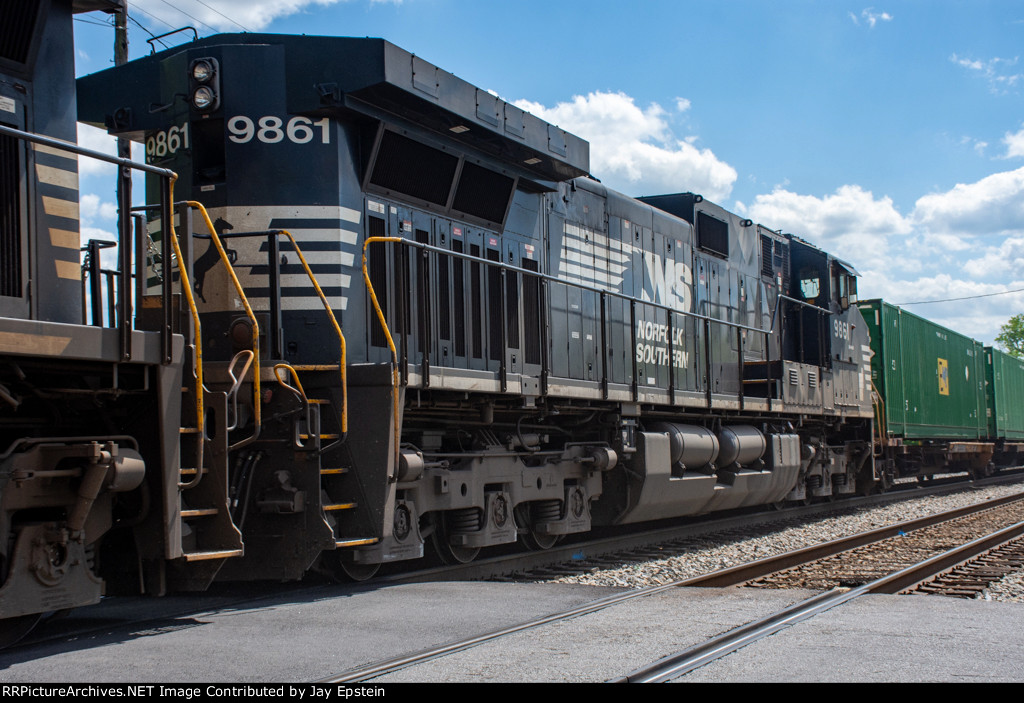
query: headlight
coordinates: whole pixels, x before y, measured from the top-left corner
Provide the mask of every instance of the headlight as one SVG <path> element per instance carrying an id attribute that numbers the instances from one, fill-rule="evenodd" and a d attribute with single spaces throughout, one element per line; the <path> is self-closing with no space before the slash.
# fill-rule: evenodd
<path id="1" fill-rule="evenodd" d="M 207 83 L 214 74 L 214 68 L 207 60 L 197 60 L 192 67 L 192 76 L 198 83 Z"/>
<path id="2" fill-rule="evenodd" d="M 192 102 L 194 107 L 199 110 L 205 110 L 209 108 L 214 104 L 216 97 L 212 89 L 206 86 L 201 86 L 194 91 L 192 97 Z"/>

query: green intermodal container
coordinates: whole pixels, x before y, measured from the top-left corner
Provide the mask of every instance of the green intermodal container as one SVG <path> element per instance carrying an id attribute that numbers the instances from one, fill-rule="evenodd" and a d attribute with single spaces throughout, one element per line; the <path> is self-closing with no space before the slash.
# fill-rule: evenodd
<path id="1" fill-rule="evenodd" d="M 985 347 L 987 391 L 986 396 L 990 436 L 1003 439 L 1024 439 L 1024 405 L 1021 401 L 1024 397 L 1024 360 L 1012 356 L 992 347 Z"/>
<path id="2" fill-rule="evenodd" d="M 872 362 L 872 380 L 884 403 L 886 427 L 889 436 L 912 440 L 941 439 L 978 439 L 989 435 L 985 389 L 986 357 L 982 343 L 877 299 L 858 302 L 871 336 Z"/>

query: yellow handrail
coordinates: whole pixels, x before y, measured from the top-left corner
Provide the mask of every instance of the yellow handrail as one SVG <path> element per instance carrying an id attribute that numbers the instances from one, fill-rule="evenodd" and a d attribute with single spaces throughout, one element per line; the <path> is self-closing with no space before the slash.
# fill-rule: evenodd
<path id="1" fill-rule="evenodd" d="M 234 450 L 247 445 L 258 439 L 261 428 L 260 354 L 259 343 L 259 326 L 255 315 L 227 255 L 219 236 L 204 206 L 196 201 L 186 201 L 189 207 L 199 210 L 206 224 L 213 242 L 240 298 L 252 326 L 252 350 L 254 354 L 254 432 L 251 437 L 231 445 L 230 449 Z"/>
<path id="2" fill-rule="evenodd" d="M 198 309 L 193 296 L 192 286 L 187 273 L 187 266 L 183 266 L 183 259 L 174 225 L 174 217 L 172 212 L 169 224 L 170 237 L 177 263 L 184 293 L 190 309 L 193 321 L 195 348 L 194 358 L 196 385 L 196 420 L 198 436 L 196 455 L 196 475 L 191 481 L 184 483 L 177 481 L 179 490 L 187 490 L 196 487 L 203 476 L 203 463 L 205 428 L 201 327 Z M 169 202 L 174 203 L 173 195 L 174 183 L 177 179 L 176 173 L 169 181 Z M 170 275 L 170 270 L 165 261 L 164 275 Z M 164 301 L 164 305 L 169 305 L 171 301 Z"/>
<path id="3" fill-rule="evenodd" d="M 394 470 L 398 472 L 399 464 L 400 425 L 399 420 L 399 376 L 397 356 L 397 350 L 385 318 L 380 306 L 368 273 L 367 258 L 367 249 L 369 244 L 379 242 L 389 242 L 402 243 L 404 239 L 397 237 L 387 237 L 373 236 L 366 239 L 363 246 L 362 268 L 364 281 L 368 290 L 379 321 L 385 333 L 392 359 L 394 440 Z"/>
<path id="4" fill-rule="evenodd" d="M 292 234 L 286 230 L 278 230 L 288 237 L 308 276 L 322 302 L 330 320 L 340 341 L 340 373 L 342 393 L 341 426 L 341 437 L 343 441 L 347 433 L 348 426 L 347 419 L 348 411 L 347 396 L 347 380 L 346 369 L 347 359 L 346 342 L 341 328 L 327 299 Z M 297 382 L 298 377 L 293 368 L 292 370 Z"/>
<path id="5" fill-rule="evenodd" d="M 256 440 L 260 433 L 262 421 L 261 402 L 261 375 L 260 371 L 259 326 L 255 315 L 216 230 L 205 207 L 197 201 L 185 201 L 188 206 L 199 211 L 204 219 L 212 240 L 240 298 L 252 327 L 252 341 L 254 385 L 254 432 L 252 436 L 231 446 L 232 451 Z M 328 301 L 293 235 L 288 230 L 278 230 L 289 239 L 320 299 L 339 339 L 340 352 L 339 369 L 342 390 L 341 431 L 342 439 L 347 435 L 348 425 L 347 378 L 347 351 L 345 337 Z M 178 261 L 183 285 L 193 318 L 196 339 L 197 391 L 197 412 L 200 437 L 204 436 L 205 427 L 202 388 L 202 348 L 199 316 L 189 279 L 184 267 L 180 266 L 182 255 L 171 220 L 172 244 Z M 179 484 L 183 489 L 194 487 L 198 482 L 202 472 L 197 472 L 197 478 L 187 484 Z M 202 450 L 200 446 L 198 460 L 201 468 Z M 173 179 L 171 185 L 171 200 L 173 203 Z"/>
<path id="6" fill-rule="evenodd" d="M 876 421 L 876 426 L 878 430 L 878 443 L 880 448 L 888 445 L 887 429 L 885 419 L 885 407 L 884 400 L 878 391 L 873 381 L 869 379 L 871 384 L 873 405 Z M 880 453 L 875 455 L 880 457 Z"/>

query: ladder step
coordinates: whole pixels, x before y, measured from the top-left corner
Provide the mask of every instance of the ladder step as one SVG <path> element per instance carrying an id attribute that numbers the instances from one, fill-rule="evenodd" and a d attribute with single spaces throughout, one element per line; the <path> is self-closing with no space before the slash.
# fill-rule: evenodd
<path id="1" fill-rule="evenodd" d="M 181 468 L 180 471 L 181 475 L 195 475 L 198 471 L 194 468 Z M 209 469 L 204 467 L 202 471 L 204 475 L 209 473 Z"/>
<path id="2" fill-rule="evenodd" d="M 376 538 L 367 538 L 365 539 L 356 539 L 337 541 L 335 543 L 335 547 L 339 548 L 370 545 L 380 541 Z"/>
<path id="3" fill-rule="evenodd" d="M 203 509 L 196 509 L 182 510 L 180 514 L 182 518 L 189 518 L 211 516 L 217 515 L 219 511 L 215 508 L 207 508 Z"/>
<path id="4" fill-rule="evenodd" d="M 337 434 L 320 434 L 319 437 L 321 439 L 337 439 L 341 436 Z M 306 440 L 310 439 L 310 435 L 306 434 L 299 434 L 300 439 Z"/>
<path id="5" fill-rule="evenodd" d="M 330 400 L 328 399 L 312 398 L 308 398 L 308 403 L 316 405 L 322 405 L 326 406 L 331 404 Z"/>
<path id="6" fill-rule="evenodd" d="M 235 557 L 239 557 L 243 555 L 243 549 L 235 549 L 233 550 L 207 551 L 199 552 L 187 552 L 183 555 L 186 561 L 199 561 Z"/>
<path id="7" fill-rule="evenodd" d="M 322 509 L 325 511 L 336 511 L 352 509 L 358 505 L 353 502 L 351 503 L 342 503 L 322 505 Z"/>
<path id="8" fill-rule="evenodd" d="M 200 430 L 196 427 L 179 427 L 179 434 L 198 434 Z"/>
<path id="9" fill-rule="evenodd" d="M 339 475 L 348 473 L 349 470 L 346 468 L 323 468 L 319 471 L 322 476 L 333 475 Z"/>
<path id="10" fill-rule="evenodd" d="M 338 364 L 329 364 L 325 365 L 291 365 L 297 371 L 337 371 L 341 369 Z"/>

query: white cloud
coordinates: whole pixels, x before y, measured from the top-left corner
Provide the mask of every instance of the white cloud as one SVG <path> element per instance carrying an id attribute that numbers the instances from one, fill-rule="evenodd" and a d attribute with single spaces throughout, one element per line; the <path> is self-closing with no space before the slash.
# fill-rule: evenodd
<path id="1" fill-rule="evenodd" d="M 954 53 L 950 58 L 952 62 L 971 71 L 976 72 L 986 79 L 989 85 L 990 91 L 998 95 L 1007 94 L 1024 83 L 1024 74 L 1011 72 L 1008 68 L 1015 66 L 1018 62 L 1018 56 L 1010 59 L 995 57 L 986 61 L 961 57 Z"/>
<path id="2" fill-rule="evenodd" d="M 969 184 L 958 184 L 947 192 L 927 194 L 916 201 L 913 217 L 915 224 L 932 233 L 948 233 L 969 237 L 984 234 L 1004 234 L 1014 231 L 1024 231 L 1024 167 L 1012 171 L 996 173 Z"/>
<path id="3" fill-rule="evenodd" d="M 515 101 L 516 105 L 589 141 L 591 145 L 591 172 L 611 187 L 634 194 L 649 194 L 685 191 L 699 192 L 713 200 L 720 200 L 728 196 L 737 177 L 735 169 L 720 159 L 709 149 L 699 149 L 689 138 L 677 138 L 670 129 L 666 110 L 654 102 L 644 110 L 637 106 L 633 98 L 623 93 L 595 92 L 549 107 L 526 100 Z M 681 111 L 689 108 L 689 101 L 676 97 L 676 108 Z"/>
<path id="4" fill-rule="evenodd" d="M 978 156 L 983 156 L 985 151 L 988 146 L 987 142 L 968 136 L 964 136 L 959 139 L 958 145 L 963 146 L 968 146 L 972 148 Z"/>
<path id="5" fill-rule="evenodd" d="M 100 196 L 88 192 L 80 197 L 80 217 L 83 223 L 87 225 L 92 223 L 97 218 L 104 220 L 115 220 L 117 216 L 117 210 L 116 205 L 112 202 L 102 201 Z"/>
<path id="6" fill-rule="evenodd" d="M 1024 126 L 1020 131 L 1013 133 L 1007 132 L 1002 141 L 1007 146 L 1007 151 L 1003 158 L 1024 157 Z"/>
<path id="7" fill-rule="evenodd" d="M 797 194 L 782 187 L 756 197 L 749 206 L 737 201 L 735 210 L 767 226 L 791 232 L 854 264 L 863 273 L 859 287 L 861 298 L 880 297 L 895 304 L 965 297 L 951 302 L 908 306 L 908 310 L 990 345 L 1007 319 L 1024 308 L 1024 292 L 1003 293 L 1024 288 L 1021 278 L 1024 267 L 1024 168 L 998 173 L 919 198 L 910 214 L 902 215 L 887 196 L 879 198 L 857 185 L 846 185 L 823 197 Z"/>
<path id="8" fill-rule="evenodd" d="M 201 3 L 196 0 L 184 0 L 177 3 L 175 8 L 161 0 L 134 0 L 129 9 L 142 23 L 153 28 L 153 17 L 157 18 L 169 27 L 175 28 L 192 24 L 202 35 L 212 30 L 233 32 L 242 31 L 261 31 L 275 19 L 303 11 L 309 5 L 333 5 L 340 0 L 205 0 Z M 134 14 L 136 10 L 141 11 L 139 16 Z"/>
<path id="9" fill-rule="evenodd" d="M 860 287 L 861 297 L 881 297 L 888 302 L 901 305 L 913 313 L 990 345 L 999 331 L 1001 325 L 1024 307 L 1024 292 L 1004 293 L 1009 290 L 1013 291 L 1024 288 L 1024 280 L 991 282 L 959 277 L 948 272 L 910 280 L 865 280 Z M 945 301 L 925 304 L 912 304 L 920 301 Z"/>
<path id="10" fill-rule="evenodd" d="M 116 139 L 108 135 L 105 131 L 79 122 L 77 126 L 79 146 L 111 156 L 116 156 Z M 102 161 L 84 156 L 79 158 L 79 172 L 81 176 L 108 174 L 113 175 L 116 170 L 115 165 Z"/>
<path id="11" fill-rule="evenodd" d="M 875 12 L 873 6 L 863 10 L 860 16 L 870 28 L 874 28 L 879 21 L 887 22 L 892 20 L 893 16 L 886 12 Z M 860 24 L 860 19 L 852 11 L 847 13 L 856 26 Z"/>
<path id="12" fill-rule="evenodd" d="M 758 195 L 750 206 L 742 208 L 747 216 L 773 229 L 780 228 L 804 238 L 861 267 L 883 270 L 892 264 L 888 256 L 891 238 L 911 234 L 912 228 L 909 219 L 900 214 L 889 197 L 875 198 L 872 193 L 855 184 L 839 187 L 833 194 L 822 197 L 798 194 L 778 187 L 769 194 Z"/>
<path id="13" fill-rule="evenodd" d="M 979 278 L 995 276 L 1009 276 L 1024 271 L 1024 234 L 1006 237 L 998 247 L 988 247 L 983 256 L 968 260 L 964 265 L 964 270 L 972 276 Z"/>

